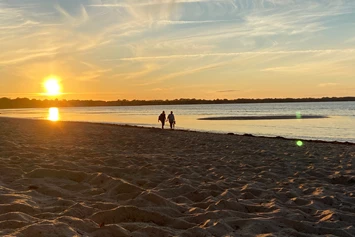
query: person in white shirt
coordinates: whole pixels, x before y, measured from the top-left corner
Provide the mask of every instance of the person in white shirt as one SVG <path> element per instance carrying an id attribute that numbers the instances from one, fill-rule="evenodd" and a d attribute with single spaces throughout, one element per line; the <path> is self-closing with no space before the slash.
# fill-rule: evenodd
<path id="1" fill-rule="evenodd" d="M 173 113 L 173 111 L 170 111 L 172 112 L 168 115 L 167 122 L 168 120 L 170 124 L 170 128 L 173 129 L 175 126 L 176 121 L 175 123 L 175 117 Z"/>

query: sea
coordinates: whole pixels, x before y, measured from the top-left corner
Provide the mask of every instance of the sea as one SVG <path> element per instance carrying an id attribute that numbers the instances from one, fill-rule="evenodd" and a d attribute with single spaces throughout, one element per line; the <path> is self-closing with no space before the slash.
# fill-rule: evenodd
<path id="1" fill-rule="evenodd" d="M 141 106 L 97 107 L 48 108 L 16 109 L 10 109 L 0 110 L 0 116 L 31 119 L 51 120 L 52 122 L 61 121 L 74 121 L 117 124 L 122 124 L 146 127 L 154 127 L 158 128 L 161 126 L 158 120 L 159 114 L 164 111 L 168 114 L 173 110 L 176 120 L 176 129 L 219 133 L 250 134 L 256 136 L 276 137 L 280 136 L 282 137 L 303 140 L 313 140 L 347 142 L 355 143 L 355 102 L 306 102 L 302 103 L 266 103 L 244 104 L 208 104 L 186 105 L 165 105 Z M 199 120 L 199 118 L 214 117 L 231 117 L 235 116 L 239 117 L 248 116 L 294 116 L 300 118 L 303 116 L 325 116 L 326 118 L 303 119 L 251 120 Z"/>

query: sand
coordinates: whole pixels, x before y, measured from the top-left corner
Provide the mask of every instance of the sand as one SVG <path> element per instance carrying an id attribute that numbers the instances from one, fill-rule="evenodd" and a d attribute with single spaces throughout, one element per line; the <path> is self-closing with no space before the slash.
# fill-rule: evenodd
<path id="1" fill-rule="evenodd" d="M 305 141 L 301 148 L 293 140 L 166 130 L 108 125 L 24 120 L 0 118 L 0 236 L 8 236 L 176 236 L 355 236 L 355 146 L 347 144 L 318 143 Z"/>
<path id="2" fill-rule="evenodd" d="M 200 118 L 197 120 L 219 120 L 217 121 L 226 120 L 290 120 L 311 119 L 315 119 L 328 118 L 327 116 L 313 115 L 273 115 L 271 116 L 232 116 L 216 117 L 212 117 Z"/>

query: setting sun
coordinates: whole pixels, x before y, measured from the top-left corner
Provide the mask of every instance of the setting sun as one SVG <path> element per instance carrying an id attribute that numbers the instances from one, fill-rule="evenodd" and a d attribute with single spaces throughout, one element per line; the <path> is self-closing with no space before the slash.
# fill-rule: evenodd
<path id="1" fill-rule="evenodd" d="M 61 86 L 59 80 L 56 78 L 48 78 L 44 83 L 44 87 L 46 91 L 46 94 L 50 96 L 54 96 L 62 94 L 61 93 Z"/>

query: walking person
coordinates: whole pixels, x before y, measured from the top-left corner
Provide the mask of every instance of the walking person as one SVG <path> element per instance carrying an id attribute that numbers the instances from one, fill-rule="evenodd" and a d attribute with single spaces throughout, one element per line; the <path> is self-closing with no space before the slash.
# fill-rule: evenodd
<path id="1" fill-rule="evenodd" d="M 167 122 L 168 120 L 170 124 L 170 128 L 173 129 L 175 126 L 175 117 L 173 113 L 173 111 L 170 111 L 172 112 L 168 115 Z"/>
<path id="2" fill-rule="evenodd" d="M 163 112 L 159 115 L 158 119 L 158 123 L 160 121 L 162 125 L 162 129 L 164 129 L 164 128 L 166 117 L 165 111 L 161 111 Z"/>

